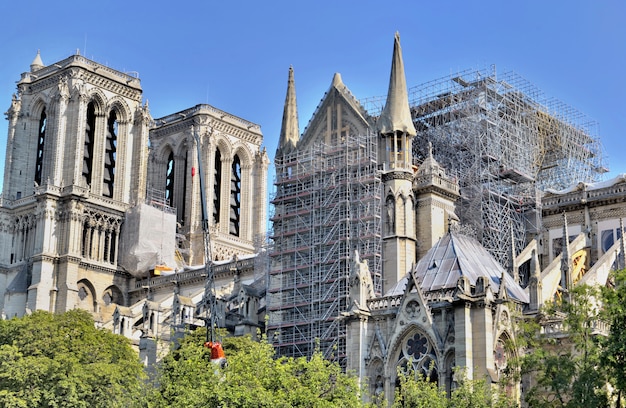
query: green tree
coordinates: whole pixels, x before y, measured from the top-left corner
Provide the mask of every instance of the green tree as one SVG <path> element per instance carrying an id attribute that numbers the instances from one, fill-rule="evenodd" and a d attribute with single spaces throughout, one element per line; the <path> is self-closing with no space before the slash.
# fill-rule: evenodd
<path id="1" fill-rule="evenodd" d="M 223 343 L 229 364 L 224 368 L 210 362 L 208 349 L 203 348 L 204 336 L 201 329 L 184 336 L 178 348 L 167 355 L 158 370 L 157 385 L 148 399 L 148 406 L 153 407 L 196 407 L 217 406 L 233 408 L 240 407 L 361 407 L 360 392 L 357 379 L 354 375 L 344 374 L 339 366 L 326 360 L 318 352 L 309 360 L 302 358 L 276 358 L 273 348 L 266 340 L 256 341 L 249 337 L 225 337 Z"/>
<path id="2" fill-rule="evenodd" d="M 582 284 L 572 289 L 565 300 L 553 302 L 543 307 L 536 320 L 519 321 L 516 341 L 521 350 L 521 357 L 514 359 L 512 366 L 521 375 L 529 379 L 529 385 L 525 391 L 525 400 L 531 407 L 603 407 L 608 405 L 606 386 L 608 377 L 600 360 L 602 337 L 597 332 L 597 326 L 602 317 L 598 305 L 600 298 L 600 290 Z"/>
<path id="3" fill-rule="evenodd" d="M 0 321 L 0 407 L 133 407 L 142 391 L 143 367 L 127 339 L 103 329 L 97 329 L 91 316 L 83 310 L 74 310 L 61 314 L 38 311 L 26 317 Z"/>
<path id="4" fill-rule="evenodd" d="M 626 288 L 626 270 L 621 270 L 613 273 L 611 277 L 614 284 L 613 287 L 603 287 L 604 315 L 605 319 L 610 326 L 609 334 L 604 340 L 601 360 L 603 364 L 607 369 L 609 374 L 609 378 L 616 391 L 616 399 L 622 407 L 623 399 L 626 395 Z"/>
<path id="5" fill-rule="evenodd" d="M 398 372 L 400 386 L 396 391 L 395 401 L 392 408 L 513 408 L 518 406 L 517 402 L 509 398 L 498 388 L 489 386 L 483 379 L 468 380 L 463 371 L 459 369 L 455 375 L 459 379 L 449 399 L 436 383 L 428 381 L 421 375 L 415 376 L 413 372 L 406 373 Z"/>
<path id="6" fill-rule="evenodd" d="M 407 373 L 399 370 L 398 375 L 399 385 L 396 389 L 394 402 L 392 408 L 444 408 L 448 407 L 449 402 L 444 391 L 440 389 L 437 383 L 429 381 L 421 375 L 416 375 L 412 370 Z"/>
<path id="7" fill-rule="evenodd" d="M 483 379 L 468 380 L 462 372 L 457 372 L 456 376 L 460 378 L 456 387 L 452 392 L 448 407 L 451 408 L 512 408 L 520 406 L 516 401 L 506 395 L 500 387 L 500 385 L 496 386 L 491 386 Z"/>

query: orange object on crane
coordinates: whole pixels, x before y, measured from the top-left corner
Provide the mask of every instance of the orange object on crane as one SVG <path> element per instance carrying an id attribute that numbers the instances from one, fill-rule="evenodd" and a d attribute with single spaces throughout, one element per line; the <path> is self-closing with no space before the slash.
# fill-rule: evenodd
<path id="1" fill-rule="evenodd" d="M 201 147 L 201 141 L 195 129 L 192 129 L 193 135 L 196 142 L 200 191 L 202 224 L 204 247 L 205 273 L 206 273 L 205 294 L 204 301 L 207 308 L 208 316 L 199 318 L 205 321 L 206 329 L 206 340 L 203 346 L 211 350 L 211 362 L 218 364 L 223 368 L 227 364 L 224 351 L 220 342 L 216 340 L 217 315 L 218 311 L 215 291 L 214 276 L 214 272 L 212 266 L 212 260 L 208 217 L 203 174 Z"/>
<path id="2" fill-rule="evenodd" d="M 223 358 L 225 358 L 225 354 L 222 346 L 220 342 L 214 342 L 208 341 L 210 342 L 205 342 L 204 346 L 211 349 L 211 361 Z"/>

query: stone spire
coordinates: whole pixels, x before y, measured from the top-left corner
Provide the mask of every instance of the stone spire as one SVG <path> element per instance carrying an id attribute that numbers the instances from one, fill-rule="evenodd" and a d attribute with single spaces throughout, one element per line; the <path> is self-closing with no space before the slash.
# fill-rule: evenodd
<path id="1" fill-rule="evenodd" d="M 287 153 L 294 149 L 299 139 L 299 129 L 297 109 L 294 73 L 292 65 L 289 69 L 288 85 L 284 108 L 283 115 L 282 124 L 276 156 L 280 156 L 285 153 Z"/>
<path id="2" fill-rule="evenodd" d="M 571 273 L 570 259 L 569 246 L 569 238 L 567 220 L 566 214 L 564 211 L 563 216 L 563 231 L 561 259 L 561 285 L 563 289 L 570 290 L 572 285 L 571 278 L 572 280 Z"/>
<path id="3" fill-rule="evenodd" d="M 36 56 L 30 65 L 30 68 L 31 72 L 34 72 L 40 69 L 45 67 L 45 66 L 42 61 L 40 54 L 40 50 L 38 50 Z"/>
<path id="4" fill-rule="evenodd" d="M 512 221 L 510 223 L 510 233 L 511 243 L 510 247 L 509 260 L 508 271 L 514 279 L 515 282 L 519 284 L 519 270 L 518 266 L 516 262 L 516 255 L 515 236 L 513 228 L 514 228 Z"/>
<path id="5" fill-rule="evenodd" d="M 626 268 L 626 237 L 624 237 L 624 219 L 620 217 L 619 222 L 620 239 L 619 250 L 620 248 L 619 255 L 619 262 L 618 266 L 623 269 Z"/>
<path id="6" fill-rule="evenodd" d="M 392 63 L 392 67 L 389 86 L 386 103 L 378 122 L 379 131 L 383 134 L 389 134 L 398 131 L 411 136 L 416 136 L 416 130 L 413 124 L 408 103 L 408 96 L 400 42 L 400 37 L 397 31 L 395 35 Z"/>

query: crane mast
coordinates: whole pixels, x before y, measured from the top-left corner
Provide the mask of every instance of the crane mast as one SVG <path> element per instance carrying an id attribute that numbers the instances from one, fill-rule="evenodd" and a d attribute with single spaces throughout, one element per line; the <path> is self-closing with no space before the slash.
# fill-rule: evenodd
<path id="1" fill-rule="evenodd" d="M 196 144 L 198 164 L 198 170 L 200 189 L 203 240 L 204 248 L 205 275 L 206 275 L 204 300 L 207 314 L 203 319 L 207 328 L 206 342 L 211 344 L 216 343 L 215 329 L 217 325 L 217 304 L 215 291 L 214 276 L 212 265 L 212 259 L 210 238 L 209 225 L 206 204 L 206 197 L 204 181 L 203 163 L 202 159 L 200 139 L 194 127 L 192 131 Z"/>

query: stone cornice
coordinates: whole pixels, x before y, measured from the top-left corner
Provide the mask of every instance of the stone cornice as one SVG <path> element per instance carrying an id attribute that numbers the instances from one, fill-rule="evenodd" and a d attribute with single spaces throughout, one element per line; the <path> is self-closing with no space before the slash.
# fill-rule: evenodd
<path id="1" fill-rule="evenodd" d="M 130 279 L 131 275 L 124 271 L 119 269 L 113 265 L 104 265 L 90 262 L 89 260 L 81 259 L 79 266 L 80 268 L 97 272 L 102 272 L 119 276 Z"/>
<path id="2" fill-rule="evenodd" d="M 253 123 L 213 107 L 207 104 L 201 104 L 183 111 L 165 117 L 154 119 L 155 127 L 150 130 L 151 135 L 155 137 L 164 137 L 172 134 L 188 132 L 192 125 L 200 126 L 200 133 L 206 125 L 211 127 L 216 131 L 235 137 L 258 146 L 262 143 L 263 138 L 259 125 Z"/>
<path id="3" fill-rule="evenodd" d="M 31 261 L 34 262 L 43 262 L 54 263 L 58 263 L 59 259 L 59 257 L 52 255 L 39 253 L 41 254 L 36 254 L 31 257 Z"/>
<path id="4" fill-rule="evenodd" d="M 80 55 L 72 55 L 66 59 L 33 72 L 27 72 L 23 73 L 19 82 L 20 88 L 35 92 L 57 85 L 61 76 L 65 76 L 69 72 L 71 77 L 80 77 L 86 82 L 101 88 L 107 89 L 115 93 L 136 101 L 141 101 L 142 92 L 139 78 L 135 75 L 130 75 L 113 69 L 90 60 Z"/>
<path id="5" fill-rule="evenodd" d="M 402 180 L 413 181 L 414 177 L 413 173 L 412 172 L 397 170 L 399 171 L 392 171 L 386 172 L 382 174 L 382 181 L 383 183 L 388 181 L 395 180 Z"/>
<path id="6" fill-rule="evenodd" d="M 601 207 L 613 204 L 618 204 L 626 202 L 626 184 L 621 183 L 604 188 L 589 190 L 581 189 L 562 194 L 549 194 L 542 198 L 542 213 L 544 216 L 556 214 L 561 214 L 564 210 L 569 212 L 590 208 Z"/>

